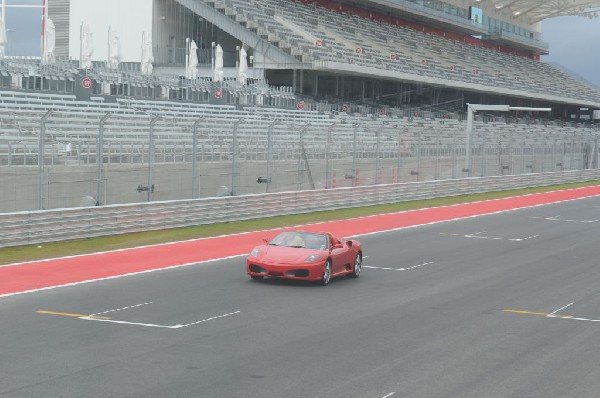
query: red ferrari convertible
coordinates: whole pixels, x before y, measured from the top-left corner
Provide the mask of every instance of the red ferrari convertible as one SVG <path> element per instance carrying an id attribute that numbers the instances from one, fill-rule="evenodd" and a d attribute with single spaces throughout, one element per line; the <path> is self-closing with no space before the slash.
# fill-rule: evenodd
<path id="1" fill-rule="evenodd" d="M 314 233 L 299 231 L 287 231 L 279 234 L 266 244 L 255 247 L 247 257 L 246 266 L 248 275 L 253 279 L 259 280 L 265 277 L 320 281 L 321 285 L 327 285 L 333 277 L 344 275 L 357 278 L 361 272 L 362 264 L 362 246 L 359 241 L 350 239 L 339 239 L 328 233 Z"/>

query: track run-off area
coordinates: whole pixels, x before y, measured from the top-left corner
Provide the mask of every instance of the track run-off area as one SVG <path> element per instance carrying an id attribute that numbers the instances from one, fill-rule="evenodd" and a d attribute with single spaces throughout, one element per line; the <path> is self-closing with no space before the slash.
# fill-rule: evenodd
<path id="1" fill-rule="evenodd" d="M 328 231 L 343 237 L 355 236 L 364 244 L 364 269 L 359 279 L 337 278 L 327 288 L 310 283 L 269 279 L 253 282 L 245 273 L 244 253 L 282 229 L 232 235 L 72 257 L 0 266 L 0 397 L 374 397 L 597 397 L 600 390 L 597 347 L 600 334 L 600 186 L 596 186 L 301 226 L 306 231 Z"/>

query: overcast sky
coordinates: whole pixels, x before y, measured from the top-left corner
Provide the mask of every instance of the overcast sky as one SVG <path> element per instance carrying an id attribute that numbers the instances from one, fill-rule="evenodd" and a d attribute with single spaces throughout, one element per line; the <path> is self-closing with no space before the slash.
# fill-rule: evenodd
<path id="1" fill-rule="evenodd" d="M 590 19 L 582 17 L 559 17 L 544 21 L 542 25 L 543 40 L 550 44 L 550 55 L 542 57 L 542 60 L 546 62 L 556 62 L 576 73 L 600 88 L 600 18 Z"/>
<path id="2" fill-rule="evenodd" d="M 542 26 L 543 40 L 550 44 L 550 55 L 542 57 L 542 61 L 559 63 L 564 67 L 578 74 L 600 88 L 600 17 L 591 20 L 583 17 L 560 17 L 544 21 Z M 40 55 L 41 43 L 41 10 L 28 8 L 8 8 L 7 13 L 8 42 L 6 51 L 8 55 Z M 8 4 L 20 4 L 41 5 L 42 0 L 9 0 Z"/>

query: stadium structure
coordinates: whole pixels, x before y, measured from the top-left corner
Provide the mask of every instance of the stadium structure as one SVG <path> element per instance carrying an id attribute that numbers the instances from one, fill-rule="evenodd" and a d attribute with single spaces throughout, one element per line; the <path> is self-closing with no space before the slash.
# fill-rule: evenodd
<path id="1" fill-rule="evenodd" d="M 550 51 L 541 34 L 541 20 L 563 15 L 598 18 L 600 2 L 578 1 L 470 0 L 104 0 L 92 8 L 87 0 L 44 0 L 43 59 L 6 56 L 0 63 L 0 166 L 8 170 L 0 179 L 11 186 L 1 194 L 2 212 L 77 206 L 82 196 L 94 205 L 346 186 L 598 168 L 598 127 L 592 122 L 600 109 L 600 90 L 539 58 Z M 466 104 L 510 105 L 522 111 L 506 113 L 479 112 L 475 121 L 476 134 L 466 135 Z M 540 114 L 522 109 L 547 107 L 552 111 Z"/>
<path id="2" fill-rule="evenodd" d="M 598 15 L 592 1 L 518 1 L 496 0 L 473 1 L 405 0 L 340 1 L 326 0 L 305 1 L 249 0 L 156 0 L 104 1 L 100 7 L 91 7 L 85 0 L 48 0 L 48 16 L 57 22 L 55 56 L 79 60 L 81 51 L 80 29 L 82 23 L 90 25 L 94 39 L 96 60 L 107 60 L 106 39 L 109 27 L 119 32 L 121 60 L 135 71 L 142 57 L 141 39 L 144 32 L 153 42 L 154 74 L 186 76 L 186 40 L 193 40 L 197 45 L 197 77 L 208 79 L 213 77 L 216 44 L 223 48 L 223 76 L 226 81 L 237 77 L 240 47 L 247 51 L 249 66 L 247 74 L 250 81 L 268 82 L 272 89 L 289 92 L 308 102 L 367 104 L 377 107 L 427 106 L 463 111 L 465 102 L 553 107 L 553 118 L 569 118 L 573 115 L 579 116 L 579 108 L 600 109 L 600 95 L 596 89 L 541 61 L 539 55 L 547 54 L 550 46 L 542 40 L 540 20 L 556 16 L 575 13 L 593 18 Z M 177 86 L 150 95 L 175 99 L 193 99 L 192 95 Z M 143 91 L 127 86 L 136 83 L 123 75 L 121 87 L 113 87 L 111 93 L 139 96 Z M 99 82 L 104 78 L 98 73 L 93 79 Z"/>

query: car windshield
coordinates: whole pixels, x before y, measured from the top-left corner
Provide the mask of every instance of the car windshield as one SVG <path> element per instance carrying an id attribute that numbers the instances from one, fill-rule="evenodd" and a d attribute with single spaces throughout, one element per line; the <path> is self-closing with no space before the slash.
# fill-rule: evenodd
<path id="1" fill-rule="evenodd" d="M 299 248 L 306 248 L 324 250 L 327 248 L 327 239 L 326 235 L 303 232 L 282 232 L 273 238 L 269 243 L 269 245 L 290 247 Z"/>

